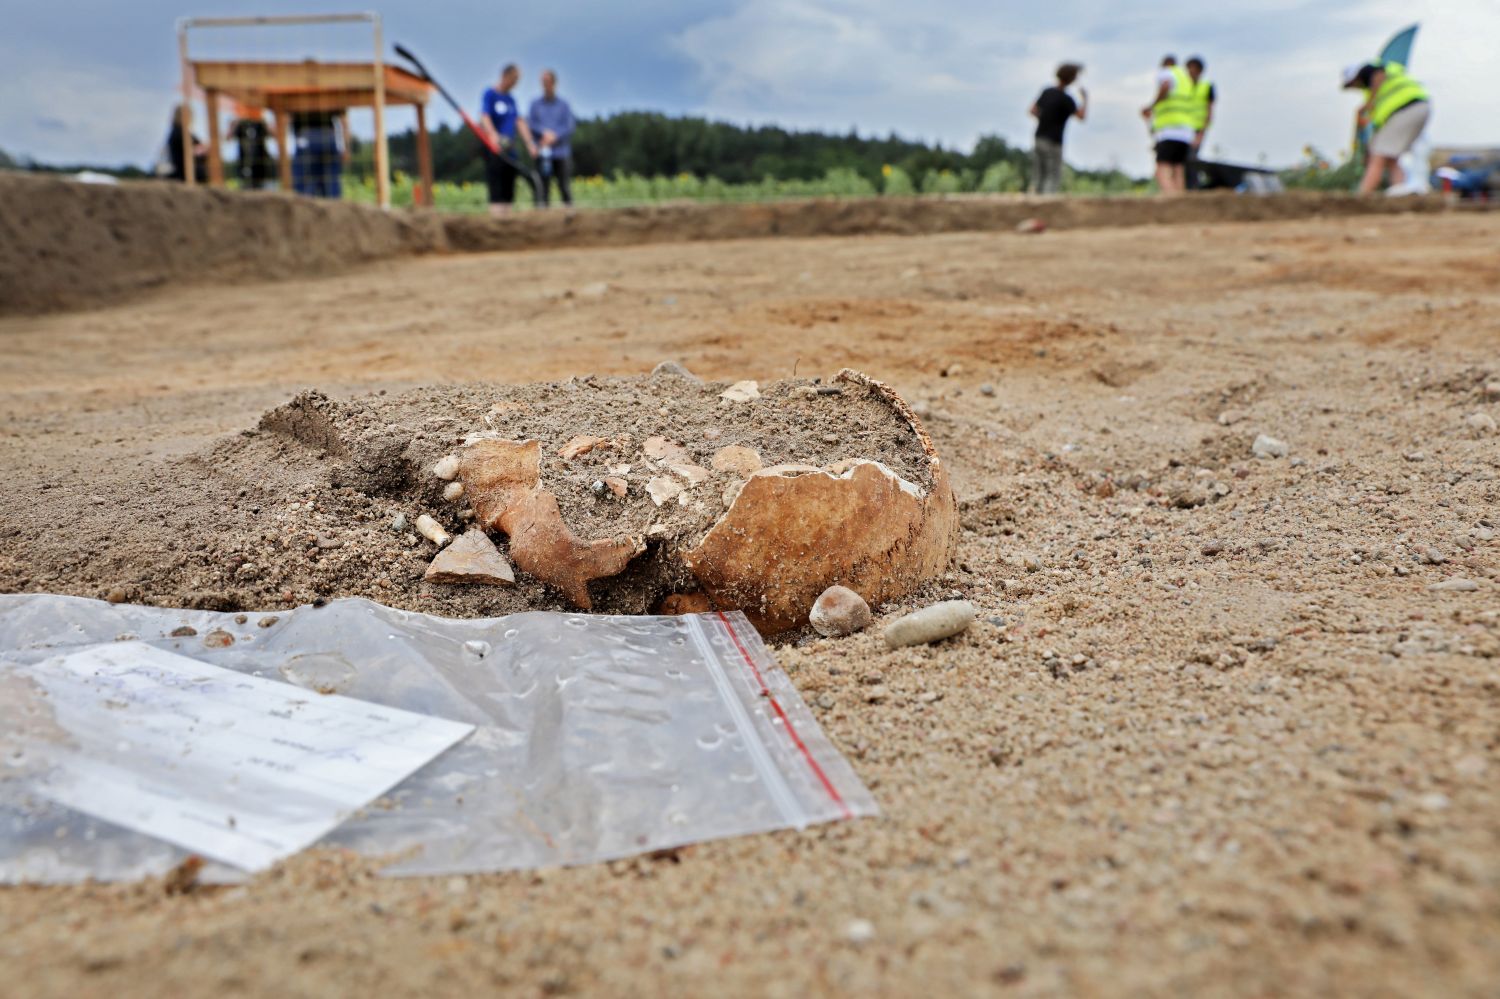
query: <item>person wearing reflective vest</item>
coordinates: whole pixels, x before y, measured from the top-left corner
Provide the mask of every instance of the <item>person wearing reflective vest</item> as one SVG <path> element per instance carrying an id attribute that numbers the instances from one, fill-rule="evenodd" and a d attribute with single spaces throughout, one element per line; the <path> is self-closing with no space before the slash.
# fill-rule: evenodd
<path id="1" fill-rule="evenodd" d="M 1365 94 L 1365 100 L 1359 111 L 1360 124 L 1369 123 L 1375 130 L 1370 146 L 1366 171 L 1359 188 L 1360 193 L 1368 194 L 1379 190 L 1388 172 L 1392 189 L 1403 186 L 1407 179 L 1398 159 L 1413 146 L 1427 125 L 1431 111 L 1430 96 L 1425 87 L 1407 73 L 1404 66 L 1395 62 L 1353 65 L 1344 71 L 1344 89 L 1359 89 Z"/>
<path id="2" fill-rule="evenodd" d="M 1185 66 L 1193 85 L 1190 94 L 1193 101 L 1195 134 L 1185 172 L 1185 186 L 1188 191 L 1198 189 L 1198 159 L 1207 129 L 1212 121 L 1216 90 L 1214 84 L 1204 77 L 1205 63 L 1203 57 L 1194 55 L 1186 61 Z"/>
<path id="3" fill-rule="evenodd" d="M 1158 89 L 1153 101 L 1142 109 L 1142 115 L 1149 122 L 1155 144 L 1156 176 L 1160 193 L 1168 196 L 1180 194 L 1185 190 L 1185 169 L 1197 132 L 1197 118 L 1195 94 L 1196 82 L 1186 69 L 1178 66 L 1174 57 L 1166 56 L 1157 77 Z"/>

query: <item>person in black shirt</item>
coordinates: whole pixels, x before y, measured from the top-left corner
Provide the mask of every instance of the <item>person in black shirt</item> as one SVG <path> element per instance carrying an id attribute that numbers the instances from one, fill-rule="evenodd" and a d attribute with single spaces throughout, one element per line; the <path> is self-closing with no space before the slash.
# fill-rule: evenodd
<path id="1" fill-rule="evenodd" d="M 1046 88 L 1030 109 L 1030 114 L 1037 119 L 1030 185 L 1030 192 L 1040 194 L 1055 194 L 1061 191 L 1063 135 L 1068 120 L 1075 116 L 1081 121 L 1086 120 L 1087 106 L 1087 93 L 1082 87 L 1078 87 L 1079 101 L 1075 100 L 1065 89 L 1074 83 L 1082 69 L 1081 65 L 1066 63 L 1057 68 L 1057 85 Z"/>
<path id="2" fill-rule="evenodd" d="M 240 105 L 228 136 L 237 142 L 238 156 L 236 171 L 242 189 L 259 189 L 269 182 L 273 174 L 273 166 L 267 143 L 268 131 L 259 108 Z"/>
<path id="3" fill-rule="evenodd" d="M 174 107 L 164 153 L 166 170 L 163 175 L 170 180 L 182 182 L 186 181 L 185 162 L 189 147 L 194 168 L 194 180 L 205 183 L 207 174 L 206 165 L 207 151 L 201 140 L 189 131 L 185 132 L 183 126 L 184 116 L 191 120 L 191 110 L 185 113 L 182 104 Z"/>

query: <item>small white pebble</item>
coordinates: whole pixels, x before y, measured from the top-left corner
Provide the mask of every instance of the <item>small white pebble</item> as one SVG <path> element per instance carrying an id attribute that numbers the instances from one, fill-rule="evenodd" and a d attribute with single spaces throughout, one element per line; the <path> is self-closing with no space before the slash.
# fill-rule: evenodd
<path id="1" fill-rule="evenodd" d="M 884 636 L 888 647 L 892 649 L 935 642 L 962 633 L 976 620 L 976 612 L 973 604 L 963 600 L 951 600 L 938 603 L 904 616 L 886 626 Z"/>
<path id="2" fill-rule="evenodd" d="M 1259 434 L 1253 443 L 1251 452 L 1258 458 L 1275 458 L 1286 457 L 1289 452 L 1289 445 L 1284 442 L 1265 434 Z"/>
<path id="3" fill-rule="evenodd" d="M 444 499 L 450 502 L 456 501 L 464 495 L 464 484 L 460 481 L 452 481 L 444 488 L 443 495 Z"/>
<path id="4" fill-rule="evenodd" d="M 455 480 L 459 470 L 459 457 L 455 454 L 449 454 L 437 462 L 433 468 L 433 473 L 437 478 L 447 481 Z"/>
<path id="5" fill-rule="evenodd" d="M 855 919 L 848 922 L 844 929 L 844 935 L 846 940 L 855 945 L 861 945 L 872 942 L 875 938 L 876 932 L 872 922 L 865 919 Z"/>
<path id="6" fill-rule="evenodd" d="M 428 515 L 424 514 L 418 517 L 415 524 L 417 531 L 431 542 L 441 547 L 449 543 L 451 536 L 438 522 Z"/>

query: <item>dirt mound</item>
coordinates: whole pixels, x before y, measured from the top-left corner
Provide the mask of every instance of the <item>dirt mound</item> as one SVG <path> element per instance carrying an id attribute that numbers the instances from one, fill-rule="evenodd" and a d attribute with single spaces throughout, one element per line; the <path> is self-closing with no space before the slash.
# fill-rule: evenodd
<path id="1" fill-rule="evenodd" d="M 61 500 L 75 510 L 50 505 L 10 531 L 35 575 L 0 574 L 2 590 L 44 590 L 157 604 L 219 609 L 270 609 L 339 596 L 367 596 L 398 607 L 458 615 L 497 614 L 582 604 L 613 613 L 648 613 L 670 594 L 698 588 L 672 550 L 677 543 L 696 540 L 724 515 L 752 471 L 742 466 L 828 466 L 852 459 L 878 462 L 915 489 L 933 486 L 928 456 L 905 413 L 865 382 L 789 380 L 760 387 L 758 399 L 724 400 L 727 383 L 704 384 L 684 372 L 662 371 L 650 377 L 574 379 L 546 384 L 429 386 L 406 392 L 339 399 L 311 390 L 265 413 L 257 425 L 186 458 L 132 469 L 91 493 Z M 639 551 L 622 574 L 596 583 L 579 599 L 522 571 L 515 588 L 439 585 L 422 581 L 437 548 L 416 532 L 417 517 L 427 513 L 455 536 L 476 525 L 473 497 L 444 497 L 451 483 L 433 468 L 466 440 L 536 441 L 545 480 L 568 527 L 582 540 L 639 538 Z"/>
<path id="2" fill-rule="evenodd" d="M 118 299 L 174 280 L 215 278 L 274 278 L 320 274 L 371 260 L 441 248 L 443 227 L 436 217 L 410 213 L 388 213 L 361 206 L 268 194 L 249 194 L 158 183 L 86 184 L 64 179 L 0 172 L 0 312 L 33 312 L 84 307 Z"/>
<path id="3" fill-rule="evenodd" d="M 741 205 L 689 203 L 574 213 L 531 213 L 500 222 L 481 216 L 449 216 L 445 235 L 451 249 L 474 252 L 752 238 L 871 235 L 915 235 L 971 231 L 1012 231 L 1025 222 L 1038 219 L 1044 229 L 1098 228 L 1158 224 L 1200 224 L 1443 210 L 1441 198 L 1370 199 L 1341 194 L 1296 193 L 1270 197 L 1247 197 L 1225 192 L 1174 199 L 1137 197 L 1035 198 L 1012 195 L 966 195 L 803 200 Z"/>
<path id="4" fill-rule="evenodd" d="M 601 211 L 525 213 L 502 221 L 483 216 L 379 211 L 369 207 L 268 193 L 249 194 L 158 183 L 98 185 L 0 171 L 0 314 L 80 308 L 115 300 L 167 282 L 230 278 L 263 279 L 323 274 L 381 258 L 446 250 L 481 252 L 751 238 L 1011 230 L 1028 219 L 1039 219 L 1048 229 L 1226 222 L 1442 210 L 1439 198 L 1360 199 L 1345 195 L 1296 194 L 1265 198 L 1213 194 L 1170 200 L 1129 197 L 1048 199 L 975 195 L 911 198 L 830 199 L 742 205 L 683 203 Z"/>

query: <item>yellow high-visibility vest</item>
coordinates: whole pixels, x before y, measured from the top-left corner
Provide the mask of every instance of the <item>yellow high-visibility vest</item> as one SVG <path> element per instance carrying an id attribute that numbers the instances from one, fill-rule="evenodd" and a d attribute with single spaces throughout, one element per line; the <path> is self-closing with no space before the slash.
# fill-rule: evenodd
<path id="1" fill-rule="evenodd" d="M 1430 98 L 1425 87 L 1405 72 L 1404 66 L 1394 62 L 1387 62 L 1383 66 L 1386 76 L 1378 90 L 1370 114 L 1371 122 L 1375 129 L 1379 130 L 1394 113 L 1409 104 Z"/>
<path id="2" fill-rule="evenodd" d="M 1196 128 L 1196 102 L 1193 81 L 1185 69 L 1179 66 L 1169 68 L 1175 82 L 1169 93 L 1154 106 L 1152 117 L 1152 126 L 1155 131 L 1176 127 Z"/>
<path id="3" fill-rule="evenodd" d="M 1212 92 L 1212 83 L 1206 79 L 1200 78 L 1196 84 L 1191 84 L 1191 95 L 1193 100 L 1194 114 L 1194 121 L 1193 126 L 1196 131 L 1202 131 L 1208 123 L 1210 110 L 1210 96 Z"/>

